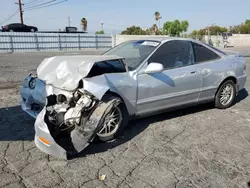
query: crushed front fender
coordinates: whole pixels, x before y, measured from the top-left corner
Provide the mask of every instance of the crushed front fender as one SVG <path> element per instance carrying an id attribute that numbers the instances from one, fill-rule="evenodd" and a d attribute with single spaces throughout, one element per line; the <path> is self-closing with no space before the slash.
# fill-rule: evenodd
<path id="1" fill-rule="evenodd" d="M 88 120 L 84 121 L 86 122 L 82 124 L 81 125 L 76 127 L 71 133 L 71 137 L 74 148 L 79 152 L 81 151 L 88 146 L 89 142 L 92 141 L 95 136 L 97 132 L 100 128 L 100 126 L 104 123 L 106 115 L 110 112 L 111 109 L 118 105 L 121 101 L 117 99 L 113 99 L 107 103 L 101 102 L 94 110 L 90 115 Z"/>
<path id="2" fill-rule="evenodd" d="M 42 151 L 46 153 L 60 158 L 67 159 L 72 158 L 72 156 L 77 156 L 77 154 L 85 149 L 89 145 L 96 135 L 101 126 L 104 122 L 106 116 L 110 111 L 114 107 L 118 105 L 121 101 L 117 99 L 113 99 L 106 103 L 101 101 L 96 105 L 86 117 L 82 117 L 81 122 L 77 127 L 77 124 L 70 134 L 69 137 L 64 139 L 68 141 L 62 144 L 59 140 L 61 139 L 57 136 L 52 132 L 51 133 L 50 125 L 46 123 L 46 107 L 40 112 L 36 119 L 35 126 L 35 143 L 38 148 Z"/>

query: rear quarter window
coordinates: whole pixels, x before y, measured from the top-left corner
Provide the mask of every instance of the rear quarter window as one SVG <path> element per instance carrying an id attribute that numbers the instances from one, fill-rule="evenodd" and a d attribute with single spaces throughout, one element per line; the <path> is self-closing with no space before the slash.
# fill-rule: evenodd
<path id="1" fill-rule="evenodd" d="M 204 45 L 209 47 L 218 52 L 224 55 L 226 55 L 228 54 L 223 51 L 219 49 L 212 46 L 208 45 L 204 43 Z"/>
<path id="2" fill-rule="evenodd" d="M 212 61 L 220 58 L 220 56 L 211 50 L 204 46 L 196 43 L 193 43 L 193 47 L 195 56 L 195 63 L 200 63 L 210 61 Z"/>

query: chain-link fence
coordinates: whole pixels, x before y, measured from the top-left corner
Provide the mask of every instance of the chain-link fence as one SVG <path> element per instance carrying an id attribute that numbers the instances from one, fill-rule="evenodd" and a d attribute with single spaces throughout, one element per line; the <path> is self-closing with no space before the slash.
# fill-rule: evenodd
<path id="1" fill-rule="evenodd" d="M 5 52 L 28 51 L 48 51 L 71 50 L 94 49 L 103 49 L 112 47 L 112 35 L 98 35 L 78 33 L 30 33 L 6 32 L 0 32 L 0 52 Z"/>

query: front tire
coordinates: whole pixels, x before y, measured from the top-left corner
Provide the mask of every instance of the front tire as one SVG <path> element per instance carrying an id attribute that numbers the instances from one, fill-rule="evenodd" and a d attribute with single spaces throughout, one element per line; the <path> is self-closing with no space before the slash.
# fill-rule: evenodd
<path id="1" fill-rule="evenodd" d="M 231 107 L 236 97 L 236 87 L 234 81 L 230 80 L 227 80 L 221 85 L 216 94 L 215 99 L 215 107 L 221 109 L 225 109 Z"/>
<path id="2" fill-rule="evenodd" d="M 120 102 L 120 104 L 119 105 L 112 108 L 109 113 L 108 112 L 106 116 L 104 119 L 103 126 L 102 124 L 97 133 L 97 137 L 98 137 L 100 141 L 102 141 L 106 142 L 111 140 L 119 136 L 123 133 L 124 129 L 128 123 L 128 118 L 129 118 L 127 110 L 125 105 L 120 98 L 115 96 L 109 95 L 105 96 L 104 95 L 103 102 L 108 102 L 111 100 L 119 100 Z"/>

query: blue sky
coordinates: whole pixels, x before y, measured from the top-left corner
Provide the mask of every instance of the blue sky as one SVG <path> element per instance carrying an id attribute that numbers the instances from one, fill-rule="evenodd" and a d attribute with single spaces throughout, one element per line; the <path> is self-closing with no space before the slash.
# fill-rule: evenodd
<path id="1" fill-rule="evenodd" d="M 159 11 L 163 17 L 161 23 L 170 20 L 178 19 L 183 20 L 188 20 L 190 25 L 188 32 L 191 32 L 192 30 L 201 28 L 214 23 L 218 25 L 227 27 L 231 25 L 239 24 L 250 18 L 250 0 L 240 0 L 236 1 L 230 0 L 209 0 L 207 1 L 201 0 L 138 0 L 68 0 L 67 2 L 46 8 L 29 11 L 24 12 L 24 19 L 26 24 L 36 26 L 41 30 L 54 30 L 63 29 L 68 23 L 68 17 L 71 16 L 71 25 L 80 28 L 80 21 L 82 17 L 86 17 L 88 21 L 88 32 L 94 32 L 101 29 L 101 23 L 104 23 L 104 30 L 108 33 L 118 33 L 125 28 L 134 25 L 138 25 L 142 27 L 148 27 L 155 23 L 154 18 L 154 12 Z M 15 11 L 19 7 L 14 3 L 18 0 L 1 0 L 0 11 L 0 23 Z M 4 24 L 14 22 L 20 22 L 19 14 L 18 14 Z M 21 0 L 24 4 L 32 0 Z"/>

